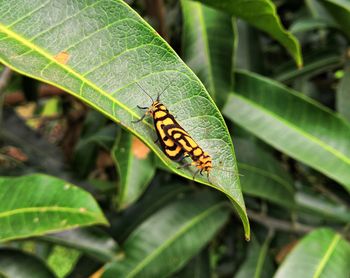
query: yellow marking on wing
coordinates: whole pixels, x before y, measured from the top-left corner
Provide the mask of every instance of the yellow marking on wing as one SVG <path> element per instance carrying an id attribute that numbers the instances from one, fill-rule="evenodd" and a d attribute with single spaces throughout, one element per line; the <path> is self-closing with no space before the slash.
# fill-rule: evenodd
<path id="1" fill-rule="evenodd" d="M 163 117 L 167 115 L 167 113 L 163 111 L 156 111 L 154 114 L 154 119 L 158 119 Z"/>
<path id="2" fill-rule="evenodd" d="M 158 139 L 164 138 L 166 135 L 162 127 L 160 126 L 164 123 L 162 121 L 158 121 L 156 124 L 156 127 L 159 133 L 160 138 Z"/>
<path id="3" fill-rule="evenodd" d="M 192 148 L 196 148 L 198 145 L 190 136 L 186 136 L 186 138 L 188 142 Z"/>
<path id="4" fill-rule="evenodd" d="M 187 145 L 186 141 L 184 139 L 180 139 L 179 141 L 178 139 L 179 144 L 181 144 L 182 148 L 183 148 L 188 152 L 192 151 L 192 148 L 191 147 Z"/>
<path id="5" fill-rule="evenodd" d="M 202 154 L 202 150 L 199 148 L 198 148 L 194 150 L 193 154 L 196 156 L 200 156 Z"/>
<path id="6" fill-rule="evenodd" d="M 179 145 L 175 150 L 171 150 L 167 149 L 165 151 L 167 155 L 171 157 L 175 157 L 181 150 L 181 148 Z"/>
<path id="7" fill-rule="evenodd" d="M 167 125 L 175 124 L 174 123 L 174 121 L 169 117 L 165 119 L 161 122 L 166 126 Z"/>
<path id="8" fill-rule="evenodd" d="M 182 133 L 188 135 L 188 134 L 184 129 L 176 127 L 169 129 L 169 133 L 172 137 L 172 133 L 173 134 L 176 132 Z"/>
<path id="9" fill-rule="evenodd" d="M 168 139 L 163 141 L 166 146 L 169 147 L 173 147 L 175 143 L 171 140 L 168 138 Z"/>
<path id="10" fill-rule="evenodd" d="M 182 135 L 181 133 L 177 133 L 173 135 L 174 140 L 175 139 L 179 139 Z"/>

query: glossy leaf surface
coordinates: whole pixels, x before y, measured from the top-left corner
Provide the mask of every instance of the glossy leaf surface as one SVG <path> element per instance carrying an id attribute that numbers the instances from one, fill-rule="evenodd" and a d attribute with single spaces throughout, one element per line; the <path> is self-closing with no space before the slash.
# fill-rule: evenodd
<path id="1" fill-rule="evenodd" d="M 129 133 L 122 131 L 119 135 L 112 151 L 112 155 L 118 169 L 119 178 L 118 199 L 118 207 L 122 209 L 128 206 L 138 199 L 144 191 L 152 179 L 155 173 L 155 164 L 153 155 L 148 147 L 144 145 L 141 141 Z"/>
<path id="2" fill-rule="evenodd" d="M 193 256 L 214 236 L 227 220 L 229 215 L 229 210 L 223 202 L 214 198 L 212 192 L 203 192 L 199 194 L 188 195 L 181 200 L 173 202 L 153 215 L 139 226 L 128 238 L 123 245 L 124 255 L 121 260 L 107 266 L 102 278 L 115 277 L 162 277 L 167 276 L 179 269 Z"/>
<path id="3" fill-rule="evenodd" d="M 223 111 L 226 117 L 231 119 L 260 138 L 279 150 L 304 163 L 318 170 L 342 184 L 350 192 L 350 125 L 332 111 L 309 98 L 269 79 L 251 73 L 239 72 L 236 76 L 236 86 L 235 93 L 231 95 L 228 102 Z"/>
<path id="4" fill-rule="evenodd" d="M 302 57 L 299 43 L 295 37 L 292 34 L 285 30 L 277 13 L 275 4 L 269 0 L 252 0 L 254 1 L 238 0 L 199 0 L 201 2 L 221 10 L 234 16 L 241 18 L 257 28 L 266 32 L 285 47 L 294 59 L 299 67 L 302 66 Z"/>
<path id="5" fill-rule="evenodd" d="M 350 267 L 349 263 L 350 251 L 350 244 L 343 239 L 341 235 L 329 229 L 320 229 L 311 233 L 303 238 L 285 259 L 274 277 L 277 278 L 302 277 L 309 278 L 314 278 L 323 277 L 321 278 L 331 277 L 346 278 L 350 276 Z"/>
<path id="6" fill-rule="evenodd" d="M 40 235 L 47 233 L 68 229 L 76 227 L 97 224 L 107 224 L 107 221 L 101 211 L 96 202 L 90 194 L 75 186 L 65 181 L 55 178 L 49 176 L 37 174 L 15 178 L 0 177 L 0 241 L 4 241 L 8 240 Z"/>
<path id="7" fill-rule="evenodd" d="M 97 1 L 87 0 L 75 2 L 38 0 L 32 1 L 0 1 L 0 61 L 6 65 L 23 74 L 57 86 L 80 99 L 127 129 L 144 141 L 160 158 L 168 167 L 178 174 L 192 179 L 194 169 L 177 169 L 178 164 L 169 160 L 154 141 L 156 134 L 152 122 L 147 120 L 140 123 L 133 123 L 144 114 L 136 106 L 150 106 L 150 100 L 137 84 L 154 97 L 167 88 L 161 99 L 184 129 L 196 140 L 199 145 L 213 157 L 213 166 L 221 165 L 230 171 L 220 172 L 217 167 L 211 171 L 216 180 L 210 183 L 204 178 L 197 177 L 198 181 L 220 190 L 230 198 L 242 219 L 247 237 L 249 237 L 249 226 L 239 182 L 232 143 L 222 116 L 200 81 L 161 37 L 136 13 L 122 0 L 107 0 Z"/>

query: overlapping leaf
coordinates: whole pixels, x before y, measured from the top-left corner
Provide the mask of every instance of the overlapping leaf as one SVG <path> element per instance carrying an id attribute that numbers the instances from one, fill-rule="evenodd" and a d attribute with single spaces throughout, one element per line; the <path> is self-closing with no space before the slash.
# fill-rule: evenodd
<path id="1" fill-rule="evenodd" d="M 31 175 L 17 178 L 0 178 L 0 242 L 7 240 L 34 236 L 56 231 L 60 231 L 71 228 L 76 227 L 97 224 L 108 224 L 96 202 L 90 194 L 64 181 L 45 175 Z"/>
<path id="2" fill-rule="evenodd" d="M 54 274 L 45 263 L 45 262 L 31 255 L 18 250 L 10 249 L 0 249 L 0 277 L 13 278 L 11 277 L 22 278 L 27 278 L 29 274 L 34 275 L 38 278 L 53 278 L 57 277 Z"/>
<path id="3" fill-rule="evenodd" d="M 300 68 L 302 65 L 302 57 L 299 43 L 295 37 L 292 34 L 285 30 L 277 13 L 276 8 L 273 2 L 269 0 L 253 0 L 249 1 L 243 0 L 219 0 L 221 1 L 213 0 L 198 0 L 198 1 L 219 9 L 234 16 L 241 18 L 257 28 L 266 32 L 282 44 L 289 52 Z"/>
<path id="4" fill-rule="evenodd" d="M 139 89 L 137 82 L 154 97 L 168 86 L 167 90 L 162 97 L 162 101 L 177 118 L 177 120 L 212 157 L 214 166 L 219 164 L 229 170 L 224 172 L 217 169 L 211 172 L 216 178 L 211 185 L 205 178 L 197 180 L 223 192 L 232 200 L 244 224 L 247 238 L 249 235 L 249 227 L 239 183 L 231 140 L 222 117 L 220 113 L 199 80 L 179 58 L 173 50 L 142 19 L 121 0 L 111 1 L 112 0 L 67 2 L 38 0 L 32 1 L 10 1 L 0 2 L 1 21 L 0 26 L 0 61 L 19 72 L 62 88 L 120 124 L 143 140 L 173 171 L 192 179 L 193 170 L 177 169 L 177 164 L 170 161 L 154 142 L 155 134 L 152 123 L 145 120 L 141 123 L 133 123 L 132 121 L 140 118 L 142 113 L 137 109 L 137 105 L 148 106 L 151 100 Z"/>
<path id="5" fill-rule="evenodd" d="M 217 199 L 209 192 L 201 192 L 203 193 L 189 195 L 181 200 L 173 202 L 153 215 L 139 226 L 127 239 L 123 245 L 124 255 L 120 256 L 120 260 L 112 263 L 106 266 L 103 278 L 114 277 L 164 277 L 169 275 L 179 269 L 206 244 L 214 236 L 227 220 L 229 215 L 229 210 L 223 201 Z"/>
<path id="6" fill-rule="evenodd" d="M 276 273 L 275 278 L 303 277 L 307 278 L 326 277 L 334 277 L 345 278 L 350 276 L 350 267 L 349 263 L 350 251 L 350 244 L 343 239 L 341 235 L 329 229 L 320 229 L 311 233 L 301 240 L 298 244 L 286 258 Z"/>
<path id="7" fill-rule="evenodd" d="M 215 9 L 194 1 L 182 0 L 181 3 L 184 23 L 183 30 L 183 58 L 187 64 L 197 75 L 206 87 L 208 91 L 219 106 L 223 106 L 228 94 L 232 88 L 232 70 L 234 51 L 234 43 L 235 41 L 233 23 L 231 16 Z"/>
<path id="8" fill-rule="evenodd" d="M 309 165 L 342 184 L 350 192 L 350 125 L 336 114 L 312 100 L 271 80 L 250 73 L 238 72 L 236 76 L 236 86 L 235 93 L 231 95 L 228 102 L 223 111 L 226 116 L 257 136 L 288 155 Z"/>
<path id="9" fill-rule="evenodd" d="M 137 200 L 145 190 L 155 174 L 155 167 L 154 158 L 148 147 L 144 145 L 141 141 L 127 132 L 123 131 L 118 137 L 112 151 L 112 155 L 118 168 L 119 182 L 118 207 L 125 208 Z"/>
<path id="10" fill-rule="evenodd" d="M 283 206 L 294 207 L 294 191 L 292 178 L 288 174 L 281 166 L 271 155 L 248 140 L 236 139 L 235 142 L 235 146 L 239 170 L 242 175 L 241 180 L 243 192 L 248 195 L 262 198 Z"/>

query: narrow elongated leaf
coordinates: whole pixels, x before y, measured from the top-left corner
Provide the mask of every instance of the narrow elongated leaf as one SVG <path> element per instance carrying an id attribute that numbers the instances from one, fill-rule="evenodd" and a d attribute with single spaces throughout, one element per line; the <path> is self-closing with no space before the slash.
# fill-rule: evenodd
<path id="1" fill-rule="evenodd" d="M 346 34 L 347 37 L 350 41 L 350 2 L 345 0 L 322 0 L 320 1 L 319 1 L 332 16 L 334 20 L 337 24 L 339 29 Z"/>
<path id="2" fill-rule="evenodd" d="M 241 180 L 243 192 L 248 195 L 262 198 L 283 206 L 292 207 L 294 206 L 294 195 L 293 180 L 281 166 L 279 162 L 274 159 L 271 155 L 254 144 L 246 140 L 235 138 L 235 146 L 239 170 L 242 175 Z"/>
<path id="3" fill-rule="evenodd" d="M 308 17 L 306 18 L 302 18 L 297 20 L 290 26 L 289 31 L 294 34 L 301 33 L 303 33 L 316 30 L 319 29 L 323 29 L 329 27 L 331 27 L 330 26 L 327 21 L 323 20 L 319 18 L 312 18 Z"/>
<path id="4" fill-rule="evenodd" d="M 346 69 L 345 68 L 345 73 L 340 82 L 338 85 L 336 99 L 337 111 L 342 115 L 350 122 L 350 90 L 349 92 L 350 84 L 350 67 Z"/>
<path id="5" fill-rule="evenodd" d="M 155 165 L 153 156 L 148 147 L 144 145 L 141 141 L 127 132 L 123 131 L 119 135 L 112 152 L 116 164 L 118 169 L 119 177 L 118 207 L 122 209 L 128 206 L 138 199 L 144 191 L 152 179 L 155 173 Z"/>
<path id="6" fill-rule="evenodd" d="M 112 277 L 162 277 L 167 276 L 179 269 L 194 255 L 203 247 L 207 244 L 228 219 L 229 211 L 223 202 L 213 198 L 212 192 L 205 192 L 200 194 L 190 195 L 181 200 L 172 203 L 148 219 L 131 234 L 122 247 L 124 248 L 124 258 L 107 266 L 105 273 L 101 276 L 105 278 Z"/>
<path id="7" fill-rule="evenodd" d="M 342 184 L 350 192 L 350 125 L 336 114 L 307 97 L 300 94 L 273 81 L 254 74 L 239 72 L 236 76 L 236 86 L 235 93 L 231 95 L 228 102 L 223 111 L 226 116 L 234 121 L 271 145 L 294 158 L 318 170 Z"/>
<path id="8" fill-rule="evenodd" d="M 36 278 L 54 278 L 55 276 L 53 273 L 44 262 L 32 255 L 24 253 L 21 251 L 10 249 L 0 249 L 0 277 L 13 278 L 24 278 L 33 277 L 34 274 Z"/>
<path id="9" fill-rule="evenodd" d="M 285 30 L 277 13 L 276 8 L 273 2 L 269 0 L 255 0 L 251 1 L 241 0 L 219 0 L 221 1 L 213 0 L 198 0 L 198 1 L 219 9 L 234 16 L 241 18 L 257 28 L 266 32 L 285 47 L 294 59 L 300 68 L 302 65 L 302 57 L 299 43 L 295 37 L 292 34 Z"/>
<path id="10" fill-rule="evenodd" d="M 329 277 L 346 278 L 350 277 L 350 266 L 349 262 L 350 252 L 350 246 L 348 242 L 343 239 L 341 235 L 329 229 L 319 229 L 304 237 L 285 259 L 274 277 L 277 278 L 302 277 L 308 278 Z"/>
<path id="11" fill-rule="evenodd" d="M 301 77 L 304 78 L 310 78 L 316 75 L 330 70 L 339 67 L 343 63 L 341 55 L 338 50 L 332 49 L 328 49 L 330 50 L 314 51 L 309 55 L 304 54 L 304 64 L 303 68 L 299 69 L 295 69 L 294 64 L 290 63 L 277 68 L 274 75 L 274 79 L 281 82 L 291 81 Z"/>
<path id="12" fill-rule="evenodd" d="M 162 159 L 165 164 L 178 174 L 192 179 L 194 169 L 177 169 L 177 164 L 169 160 L 154 141 L 156 136 L 153 124 L 145 120 L 140 123 L 133 122 L 141 117 L 143 113 L 136 106 L 150 106 L 150 100 L 137 85 L 138 82 L 155 99 L 158 93 L 167 88 L 161 100 L 177 118 L 177 120 L 212 157 L 214 166 L 221 165 L 232 172 L 224 172 L 217 169 L 211 170 L 215 180 L 211 185 L 206 178 L 196 177 L 199 182 L 212 186 L 226 194 L 233 202 L 243 222 L 247 237 L 249 237 L 249 225 L 241 192 L 232 143 L 223 119 L 219 111 L 199 80 L 159 35 L 122 0 L 80 1 L 19 1 L 12 0 L 0 2 L 0 61 L 21 73 L 54 85 L 63 89 L 90 105 L 139 137 Z"/>
<path id="13" fill-rule="evenodd" d="M 97 230 L 79 229 L 74 229 L 76 230 L 67 231 L 41 237 L 42 240 L 52 242 L 64 246 L 76 249 L 86 254 L 95 258 L 100 261 L 110 261 L 114 256 L 117 249 L 117 243 L 108 235 L 102 232 Z"/>
<path id="14" fill-rule="evenodd" d="M 200 3 L 187 0 L 181 0 L 184 24 L 183 29 L 183 57 L 185 61 L 201 80 L 211 95 L 221 107 L 224 103 L 228 94 L 232 88 L 232 73 L 234 37 L 233 24 L 231 16 L 217 10 L 204 5 Z"/>
<path id="15" fill-rule="evenodd" d="M 64 230 L 75 227 L 97 224 L 106 224 L 107 222 L 105 218 L 97 204 L 90 194 L 62 180 L 44 175 L 35 174 L 16 178 L 10 178 L 0 177 L 0 186 L 0 242 L 2 241 L 40 235 L 51 232 Z"/>
<path id="16" fill-rule="evenodd" d="M 350 223 L 350 211 L 346 205 L 342 204 L 337 204 L 328 200 L 325 200 L 323 197 L 316 194 L 297 192 L 295 198 L 297 205 L 298 211 L 305 212 L 309 215 L 314 215 L 318 216 L 323 219 L 329 219 L 335 221 L 340 221 L 346 223 Z"/>

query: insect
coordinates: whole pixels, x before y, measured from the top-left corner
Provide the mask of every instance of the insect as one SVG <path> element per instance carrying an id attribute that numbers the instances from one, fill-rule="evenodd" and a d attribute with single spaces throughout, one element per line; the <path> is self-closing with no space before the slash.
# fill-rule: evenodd
<path id="1" fill-rule="evenodd" d="M 202 172 L 206 172 L 209 181 L 209 174 L 212 169 L 212 159 L 210 155 L 202 150 L 202 149 L 193 139 L 179 124 L 174 117 L 165 106 L 165 105 L 160 102 L 160 97 L 170 85 L 170 84 L 165 88 L 161 94 L 158 94 L 156 101 L 137 83 L 136 83 L 147 96 L 151 99 L 152 103 L 149 107 L 136 106 L 140 109 L 147 110 L 141 118 L 134 123 L 140 122 L 149 114 L 151 115 L 154 121 L 154 125 L 157 133 L 158 139 L 160 142 L 164 153 L 171 159 L 180 162 L 186 157 L 190 157 L 193 161 L 190 163 L 184 164 L 178 168 L 187 167 L 192 165 L 197 168 L 197 171 L 193 174 L 193 180 L 199 172 L 202 176 Z"/>
<path id="2" fill-rule="evenodd" d="M 143 110 L 147 109 L 143 116 L 138 120 L 132 122 L 136 123 L 142 121 L 147 115 L 151 115 L 153 119 L 155 129 L 157 133 L 157 140 L 154 142 L 160 141 L 161 146 L 163 151 L 171 160 L 180 161 L 184 158 L 184 151 L 181 146 L 177 144 L 167 136 L 164 130 L 164 127 L 170 125 L 174 125 L 172 124 L 178 125 L 173 115 L 171 115 L 167 108 L 159 101 L 160 97 L 166 90 L 170 85 L 170 84 L 165 88 L 161 94 L 158 94 L 156 101 L 137 83 L 136 83 L 146 95 L 150 98 L 152 102 L 149 107 L 145 107 L 137 106 L 138 108 Z"/>

